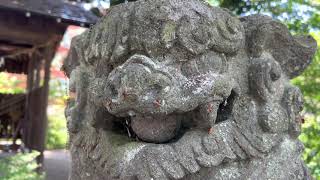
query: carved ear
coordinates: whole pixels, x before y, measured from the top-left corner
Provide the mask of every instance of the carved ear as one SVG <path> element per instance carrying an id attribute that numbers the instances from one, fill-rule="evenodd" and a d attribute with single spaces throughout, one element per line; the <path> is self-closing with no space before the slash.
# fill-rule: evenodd
<path id="1" fill-rule="evenodd" d="M 281 23 L 266 16 L 259 15 L 255 15 L 242 18 L 246 31 L 246 43 L 248 50 L 249 55 L 253 57 L 260 57 L 263 52 L 269 52 L 273 57 L 280 65 L 285 74 L 290 78 L 293 78 L 301 74 L 307 67 L 311 62 L 314 54 L 317 48 L 317 44 L 315 40 L 310 36 L 292 36 L 286 26 Z"/>

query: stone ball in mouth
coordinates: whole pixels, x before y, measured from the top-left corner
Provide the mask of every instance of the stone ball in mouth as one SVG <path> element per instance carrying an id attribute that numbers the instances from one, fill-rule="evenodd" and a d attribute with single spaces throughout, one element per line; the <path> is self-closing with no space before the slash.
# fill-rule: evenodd
<path id="1" fill-rule="evenodd" d="M 164 143 L 169 141 L 175 138 L 179 132 L 181 125 L 181 116 L 172 114 L 173 115 L 159 116 L 149 116 L 139 115 L 132 117 L 131 122 L 131 128 L 138 138 L 145 142 L 154 143 Z"/>

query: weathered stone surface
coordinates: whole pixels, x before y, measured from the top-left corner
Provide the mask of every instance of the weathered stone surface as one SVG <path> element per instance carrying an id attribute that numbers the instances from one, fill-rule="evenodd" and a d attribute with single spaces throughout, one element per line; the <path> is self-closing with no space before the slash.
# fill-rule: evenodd
<path id="1" fill-rule="evenodd" d="M 303 100 L 300 90 L 289 83 L 290 79 L 300 74 L 309 65 L 316 48 L 316 42 L 310 37 L 292 36 L 283 24 L 266 16 L 256 15 L 240 18 L 235 17 L 225 10 L 212 7 L 198 0 L 143 0 L 112 7 L 106 16 L 94 27 L 73 40 L 70 55 L 64 66 L 67 75 L 70 75 L 70 91 L 76 94 L 75 98 L 70 100 L 66 112 L 70 137 L 70 146 L 72 157 L 72 170 L 70 178 L 74 180 L 169 179 L 201 180 L 240 179 L 310 179 L 308 171 L 300 158 L 303 146 L 297 139 L 301 124 L 299 113 L 302 109 Z"/>

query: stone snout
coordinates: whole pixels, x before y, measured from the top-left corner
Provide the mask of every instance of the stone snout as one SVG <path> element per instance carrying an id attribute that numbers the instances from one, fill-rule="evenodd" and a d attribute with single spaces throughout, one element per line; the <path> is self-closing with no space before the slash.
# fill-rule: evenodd
<path id="1" fill-rule="evenodd" d="M 220 105 L 230 96 L 232 88 L 231 82 L 226 75 L 211 71 L 193 76 L 186 76 L 177 68 L 166 64 L 162 62 L 156 62 L 146 56 L 138 55 L 134 55 L 121 66 L 117 67 L 109 74 L 105 91 L 106 92 L 104 105 L 110 113 L 118 117 L 130 117 L 130 126 L 135 134 L 142 140 L 147 142 L 160 143 L 167 142 L 176 137 L 179 131 L 181 123 L 188 116 L 184 113 L 191 111 L 199 111 L 203 120 L 200 124 L 208 130 L 214 125 Z"/>

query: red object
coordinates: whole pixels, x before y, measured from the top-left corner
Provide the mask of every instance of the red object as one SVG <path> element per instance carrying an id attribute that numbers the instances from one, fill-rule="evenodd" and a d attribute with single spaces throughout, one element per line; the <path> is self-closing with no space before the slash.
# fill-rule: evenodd
<path id="1" fill-rule="evenodd" d="M 64 73 L 63 71 L 59 70 L 58 70 L 55 68 L 51 68 L 51 74 L 53 78 L 59 78 L 66 79 L 67 78 Z"/>
<path id="2" fill-rule="evenodd" d="M 154 101 L 154 105 L 158 108 L 161 107 L 161 101 L 159 99 Z"/>
<path id="3" fill-rule="evenodd" d="M 214 130 L 212 126 L 210 129 L 209 127 L 208 134 L 212 134 Z"/>

